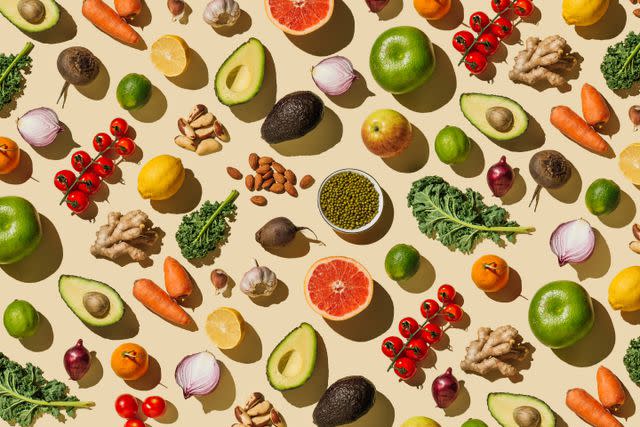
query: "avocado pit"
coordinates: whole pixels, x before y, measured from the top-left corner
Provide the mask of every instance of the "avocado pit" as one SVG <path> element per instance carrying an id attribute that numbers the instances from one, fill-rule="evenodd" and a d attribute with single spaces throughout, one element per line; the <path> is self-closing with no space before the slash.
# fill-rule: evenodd
<path id="1" fill-rule="evenodd" d="M 108 315 L 110 310 L 110 301 L 108 297 L 101 293 L 93 291 L 95 292 L 89 292 L 84 295 L 82 301 L 83 305 L 87 311 L 94 317 L 102 319 Z"/>
<path id="2" fill-rule="evenodd" d="M 31 24 L 38 24 L 44 20 L 46 10 L 43 3 L 39 0 L 20 0 L 17 5 L 18 11 L 21 17 Z"/>

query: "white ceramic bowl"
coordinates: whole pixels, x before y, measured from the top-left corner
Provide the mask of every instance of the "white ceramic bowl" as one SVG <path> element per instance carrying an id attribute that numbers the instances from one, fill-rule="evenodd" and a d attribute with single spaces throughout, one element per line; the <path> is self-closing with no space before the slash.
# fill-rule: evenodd
<path id="1" fill-rule="evenodd" d="M 372 176 L 365 172 L 354 168 L 346 168 L 337 170 L 328 175 L 322 182 L 319 188 L 317 196 L 317 207 L 322 217 L 329 226 L 339 233 L 350 234 L 356 234 L 364 232 L 372 228 L 380 218 L 382 214 L 384 206 L 384 198 L 382 190 L 379 184 Z M 322 210 L 320 203 L 320 196 L 325 185 L 329 179 L 338 174 L 346 172 L 350 172 L 358 174 L 365 177 L 373 184 L 374 188 L 378 195 L 378 211 L 372 220 L 368 223 L 356 229 L 346 229 L 336 226 L 327 218 Z"/>

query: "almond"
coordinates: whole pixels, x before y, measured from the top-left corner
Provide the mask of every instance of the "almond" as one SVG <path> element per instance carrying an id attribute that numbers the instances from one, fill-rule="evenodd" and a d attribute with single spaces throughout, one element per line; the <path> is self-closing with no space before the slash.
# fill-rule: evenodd
<path id="1" fill-rule="evenodd" d="M 284 173 L 284 175 L 287 181 L 293 185 L 295 185 L 297 181 L 296 175 L 290 170 L 287 169 Z"/>
<path id="2" fill-rule="evenodd" d="M 229 176 L 234 179 L 238 180 L 242 178 L 243 175 L 242 174 L 239 170 L 233 167 L 227 167 L 226 170 Z"/>
<path id="3" fill-rule="evenodd" d="M 250 191 L 254 191 L 254 184 L 255 186 L 254 177 L 251 175 L 247 175 L 245 178 L 245 184 L 246 188 Z"/>
<path id="4" fill-rule="evenodd" d="M 272 184 L 274 183 L 274 179 L 273 178 L 269 178 L 269 179 L 264 180 L 261 187 L 263 189 L 269 189 Z"/>
<path id="5" fill-rule="evenodd" d="M 250 201 L 254 204 L 258 206 L 266 206 L 267 204 L 267 199 L 263 196 L 254 196 L 250 198 Z"/>
<path id="6" fill-rule="evenodd" d="M 277 162 L 273 162 L 272 166 L 275 171 L 281 174 L 284 174 L 285 170 L 286 170 L 281 164 Z"/>
<path id="7" fill-rule="evenodd" d="M 275 172 L 273 175 L 274 178 L 277 183 L 279 183 L 283 184 L 286 182 L 286 178 L 281 173 Z"/>
<path id="8" fill-rule="evenodd" d="M 271 165 L 273 162 L 273 158 L 266 156 L 262 156 L 264 157 L 260 157 L 259 161 L 259 165 L 264 165 L 266 164 Z"/>
<path id="9" fill-rule="evenodd" d="M 287 193 L 293 197 L 297 197 L 298 195 L 298 193 L 295 187 L 295 186 L 288 182 L 284 184 L 284 188 Z"/>
<path id="10" fill-rule="evenodd" d="M 259 190 L 262 188 L 262 184 L 263 180 L 262 176 L 258 174 L 257 173 L 254 177 L 254 190 Z"/>
<path id="11" fill-rule="evenodd" d="M 283 184 L 279 183 L 275 183 L 268 189 L 272 192 L 275 193 L 280 194 L 284 193 L 285 189 L 285 187 Z"/>
<path id="12" fill-rule="evenodd" d="M 300 183 L 300 187 L 303 189 L 306 189 L 310 187 L 315 183 L 315 179 L 310 175 L 306 175 L 301 179 Z"/>
<path id="13" fill-rule="evenodd" d="M 270 165 L 266 164 L 259 166 L 256 170 L 257 173 L 262 175 L 266 173 L 271 169 Z"/>
<path id="14" fill-rule="evenodd" d="M 248 161 L 249 165 L 253 170 L 257 170 L 259 165 L 258 160 L 259 162 L 259 156 L 255 153 L 251 153 L 249 156 Z"/>
<path id="15" fill-rule="evenodd" d="M 273 175 L 273 171 L 274 170 L 270 169 L 265 173 L 263 175 L 263 179 L 268 179 L 272 177 Z"/>

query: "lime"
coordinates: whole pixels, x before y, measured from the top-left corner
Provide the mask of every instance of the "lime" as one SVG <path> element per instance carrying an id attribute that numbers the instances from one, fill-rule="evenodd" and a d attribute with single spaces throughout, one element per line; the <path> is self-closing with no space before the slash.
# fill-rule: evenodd
<path id="1" fill-rule="evenodd" d="M 435 150 L 438 157 L 444 164 L 455 164 L 463 162 L 468 157 L 470 149 L 470 143 L 468 138 L 464 132 L 459 128 L 454 126 L 445 126 L 437 135 L 435 141 Z"/>
<path id="2" fill-rule="evenodd" d="M 385 260 L 385 269 L 389 277 L 394 280 L 405 280 L 415 275 L 420 265 L 420 253 L 413 247 L 406 244 L 397 244 L 388 251 Z"/>
<path id="3" fill-rule="evenodd" d="M 472 419 L 470 418 L 461 425 L 461 427 L 488 427 L 488 425 L 484 422 L 478 419 Z"/>
<path id="4" fill-rule="evenodd" d="M 616 183 L 608 179 L 601 178 L 594 181 L 588 188 L 585 195 L 585 204 L 590 212 L 595 215 L 601 215 L 611 213 L 618 206 L 620 199 L 620 188 Z"/>
<path id="5" fill-rule="evenodd" d="M 4 312 L 3 319 L 4 326 L 8 333 L 15 338 L 24 338 L 32 336 L 35 334 L 39 323 L 39 315 L 35 308 L 28 302 L 23 300 L 15 300 L 7 306 Z"/>
<path id="6" fill-rule="evenodd" d="M 135 110 L 140 108 L 147 104 L 151 96 L 152 85 L 148 78 L 143 75 L 134 73 L 130 73 L 123 77 L 117 86 L 116 95 L 118 102 L 123 109 L 130 110 Z"/>

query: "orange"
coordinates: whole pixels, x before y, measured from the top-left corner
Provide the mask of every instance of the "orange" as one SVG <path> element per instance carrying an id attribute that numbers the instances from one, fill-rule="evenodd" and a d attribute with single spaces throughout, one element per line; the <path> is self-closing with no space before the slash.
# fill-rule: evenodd
<path id="1" fill-rule="evenodd" d="M 472 280 L 478 288 L 486 292 L 495 292 L 499 291 L 505 287 L 509 280 L 509 267 L 505 260 L 495 255 L 486 255 L 477 259 L 474 263 L 471 270 L 471 276 Z"/>
<path id="2" fill-rule="evenodd" d="M 15 141 L 11 139 L 3 137 L 0 137 L 0 175 L 8 174 L 15 170 L 18 166 L 20 161 L 20 150 Z"/>
<path id="3" fill-rule="evenodd" d="M 149 356 L 145 349 L 140 345 L 133 343 L 124 343 L 117 347 L 113 352 L 111 358 L 111 367 L 115 374 L 126 381 L 135 380 L 139 379 L 148 371 L 149 365 Z"/>
<path id="4" fill-rule="evenodd" d="M 416 10 L 420 15 L 428 20 L 438 20 L 442 18 L 450 11 L 451 7 L 451 0 L 414 0 L 414 6 Z"/>

